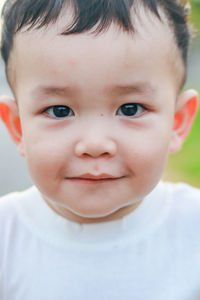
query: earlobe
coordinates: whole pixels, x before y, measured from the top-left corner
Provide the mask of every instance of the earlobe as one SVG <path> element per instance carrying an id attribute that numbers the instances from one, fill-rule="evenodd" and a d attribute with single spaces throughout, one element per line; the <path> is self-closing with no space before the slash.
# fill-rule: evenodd
<path id="1" fill-rule="evenodd" d="M 181 94 L 177 100 L 176 107 L 176 111 L 174 117 L 174 125 L 173 129 L 171 142 L 170 147 L 170 153 L 174 153 L 179 151 L 181 148 L 183 143 L 190 131 L 194 120 L 198 110 L 198 93 L 194 90 L 186 90 L 182 95 Z"/>
<path id="2" fill-rule="evenodd" d="M 22 134 L 20 118 L 18 113 L 18 109 L 17 105 L 15 101 L 7 97 L 1 95 L 0 100 L 0 117 L 4 123 L 8 130 L 12 139 L 15 143 L 21 156 L 24 156 L 23 143 L 22 138 Z"/>

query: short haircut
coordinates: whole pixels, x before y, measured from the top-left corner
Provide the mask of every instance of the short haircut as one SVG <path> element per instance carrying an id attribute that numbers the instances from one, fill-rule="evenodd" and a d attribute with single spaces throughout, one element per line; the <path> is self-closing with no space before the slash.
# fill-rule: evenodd
<path id="1" fill-rule="evenodd" d="M 59 17 L 64 6 L 69 5 L 73 8 L 74 12 L 72 23 L 61 33 L 66 35 L 80 33 L 88 31 L 95 27 L 95 33 L 97 34 L 109 28 L 112 22 L 116 24 L 126 32 L 134 32 L 134 26 L 132 20 L 132 8 L 143 5 L 143 7 L 155 15 L 162 21 L 159 13 L 159 9 L 162 9 L 167 18 L 175 38 L 175 41 L 182 56 L 182 59 L 185 66 L 187 65 L 188 46 L 190 39 L 190 27 L 188 23 L 188 6 L 186 1 L 178 0 L 7 0 L 4 6 L 2 13 L 3 23 L 1 45 L 1 53 L 6 66 L 7 66 L 12 48 L 15 34 L 21 30 L 27 28 L 27 30 L 34 28 L 41 28 L 55 22 Z"/>

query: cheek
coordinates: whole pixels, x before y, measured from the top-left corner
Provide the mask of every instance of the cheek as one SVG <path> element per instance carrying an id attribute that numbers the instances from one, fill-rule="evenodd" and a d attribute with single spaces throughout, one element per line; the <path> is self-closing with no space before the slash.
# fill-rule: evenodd
<path id="1" fill-rule="evenodd" d="M 70 156 L 69 152 L 70 150 L 68 146 L 62 141 L 58 141 L 50 137 L 43 135 L 46 138 L 38 136 L 30 136 L 24 137 L 25 143 L 25 155 L 29 171 L 31 176 L 34 181 L 41 181 L 48 178 L 48 180 L 54 179 L 54 181 L 60 176 L 62 176 L 69 160 L 69 156 Z"/>
<path id="2" fill-rule="evenodd" d="M 166 164 L 168 156 L 170 140 L 170 135 L 169 130 L 159 130 L 154 129 L 148 130 L 144 133 L 145 134 L 141 133 L 137 135 L 135 133 L 134 138 L 129 138 L 129 147 L 125 148 L 125 152 L 123 156 L 128 159 L 130 168 L 133 168 L 133 171 L 143 174 L 144 177 L 149 176 L 149 172 L 152 174 L 162 172 Z"/>
<path id="3" fill-rule="evenodd" d="M 147 196 L 161 179 L 165 168 L 168 156 L 167 145 L 159 142 L 156 143 L 158 145 L 145 142 L 131 150 L 127 154 L 127 150 L 124 154 L 124 157 L 126 157 L 126 164 L 129 170 L 129 174 L 131 174 L 131 185 L 134 192 L 142 197 Z"/>

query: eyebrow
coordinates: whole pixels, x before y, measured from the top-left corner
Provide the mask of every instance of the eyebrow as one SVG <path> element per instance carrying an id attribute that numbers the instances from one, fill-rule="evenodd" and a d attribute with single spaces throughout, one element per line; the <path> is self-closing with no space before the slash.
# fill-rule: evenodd
<path id="1" fill-rule="evenodd" d="M 120 95 L 127 95 L 135 93 L 136 94 L 142 94 L 140 95 L 147 94 L 154 94 L 156 93 L 156 89 L 153 85 L 148 82 L 135 82 L 137 83 L 125 84 L 114 84 L 105 88 L 104 91 L 115 94 Z M 63 97 L 70 94 L 74 93 L 76 89 L 74 87 L 64 86 L 51 86 L 39 85 L 31 91 L 31 94 L 35 97 L 44 96 L 58 96 Z"/>
<path id="2" fill-rule="evenodd" d="M 110 92 L 116 93 L 122 95 L 130 94 L 134 93 L 139 94 L 155 94 L 156 92 L 156 87 L 151 84 L 152 83 L 146 82 L 135 82 L 137 83 L 129 84 L 124 84 L 114 85 L 108 88 Z"/>
<path id="3" fill-rule="evenodd" d="M 51 86 L 39 85 L 31 91 L 31 93 L 32 95 L 37 97 L 41 95 L 44 95 L 49 96 L 49 95 L 64 96 L 72 92 L 72 88 L 68 87 Z"/>

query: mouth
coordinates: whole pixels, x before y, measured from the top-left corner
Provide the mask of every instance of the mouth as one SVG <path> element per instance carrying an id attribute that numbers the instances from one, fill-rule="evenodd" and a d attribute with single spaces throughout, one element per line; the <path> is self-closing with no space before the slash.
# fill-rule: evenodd
<path id="1" fill-rule="evenodd" d="M 114 176 L 107 174 L 103 174 L 95 175 L 87 173 L 79 176 L 73 177 L 68 177 L 65 179 L 72 181 L 70 182 L 85 183 L 103 183 L 107 182 L 116 181 L 125 177 L 126 176 Z"/>

